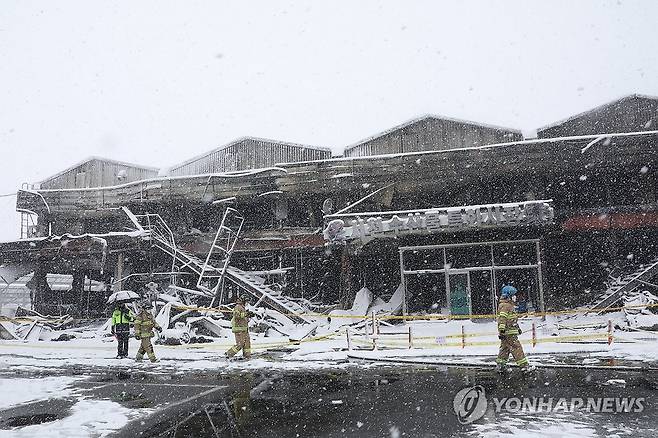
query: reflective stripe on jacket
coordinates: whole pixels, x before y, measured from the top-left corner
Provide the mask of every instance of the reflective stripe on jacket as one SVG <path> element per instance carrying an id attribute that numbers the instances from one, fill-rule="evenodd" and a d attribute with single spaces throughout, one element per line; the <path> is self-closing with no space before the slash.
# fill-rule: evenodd
<path id="1" fill-rule="evenodd" d="M 249 315 L 245 308 L 242 304 L 236 304 L 233 310 L 233 315 L 231 321 L 232 331 L 235 333 L 240 332 L 244 332 L 248 331 Z"/>
<path id="2" fill-rule="evenodd" d="M 498 308 L 498 316 L 497 320 L 498 326 L 498 331 L 500 335 L 519 335 L 520 331 L 518 325 L 518 316 L 515 311 L 515 305 L 513 301 L 508 299 L 501 299 Z"/>
<path id="3" fill-rule="evenodd" d="M 135 336 L 139 338 L 150 338 L 154 336 L 153 327 L 158 328 L 160 327 L 149 312 L 143 311 L 136 316 L 134 320 Z"/>

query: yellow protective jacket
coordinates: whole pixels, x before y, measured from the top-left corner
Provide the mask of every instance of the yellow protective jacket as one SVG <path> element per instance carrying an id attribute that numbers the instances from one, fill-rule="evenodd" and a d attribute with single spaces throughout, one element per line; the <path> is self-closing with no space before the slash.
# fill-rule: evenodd
<path id="1" fill-rule="evenodd" d="M 518 324 L 518 316 L 515 311 L 515 303 L 509 299 L 500 299 L 498 307 L 498 315 L 497 319 L 499 335 L 520 335 L 520 330 Z"/>
<path id="2" fill-rule="evenodd" d="M 135 337 L 139 339 L 150 338 L 154 336 L 153 328 L 160 329 L 160 327 L 149 312 L 145 311 L 141 311 L 135 318 L 134 321 Z"/>
<path id="3" fill-rule="evenodd" d="M 244 332 L 248 332 L 249 313 L 242 304 L 236 304 L 233 310 L 232 318 L 231 323 L 233 333 Z"/>
<path id="4" fill-rule="evenodd" d="M 124 324 L 128 324 L 132 321 L 133 317 L 130 311 L 126 310 L 115 309 L 112 315 L 112 325 Z"/>
<path id="5" fill-rule="evenodd" d="M 133 315 L 129 310 L 125 309 L 120 309 L 116 308 L 112 315 L 112 325 L 114 333 L 124 333 L 129 332 L 129 325 L 133 319 Z"/>

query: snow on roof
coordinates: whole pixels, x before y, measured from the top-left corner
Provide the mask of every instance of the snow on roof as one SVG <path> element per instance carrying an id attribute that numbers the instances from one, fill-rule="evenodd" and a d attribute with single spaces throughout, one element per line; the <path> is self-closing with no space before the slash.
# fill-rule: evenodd
<path id="1" fill-rule="evenodd" d="M 49 181 L 66 173 L 82 165 L 92 161 L 100 161 L 119 165 L 123 166 L 136 168 L 155 171 L 153 172 L 158 172 L 159 168 L 135 164 L 112 159 L 105 158 L 97 156 L 91 156 L 82 160 L 55 174 L 40 181 L 42 183 Z"/>
<path id="2" fill-rule="evenodd" d="M 505 127 L 477 122 L 433 114 L 426 114 L 407 121 L 403 123 L 371 136 L 345 147 L 346 151 L 373 140 L 384 136 L 396 131 L 415 124 L 425 120 L 432 119 L 441 120 L 464 124 L 486 128 L 507 132 L 522 134 L 521 130 L 514 129 Z"/>
<path id="3" fill-rule="evenodd" d="M 369 156 L 343 157 L 335 157 L 328 159 L 314 160 L 292 163 L 296 165 L 310 163 L 335 162 L 345 162 L 355 160 L 367 160 L 408 156 L 416 156 L 452 153 L 462 151 L 482 150 L 501 147 L 505 147 L 517 145 L 525 145 L 541 143 L 553 143 L 562 141 L 585 140 L 589 139 L 592 140 L 601 137 L 610 137 L 608 138 L 621 137 L 653 135 L 658 134 L 658 129 L 651 131 L 643 131 L 624 133 L 616 133 L 594 134 L 573 136 L 555 137 L 531 139 L 509 142 L 495 143 L 483 145 L 443 150 L 436 150 L 405 152 L 399 152 L 387 154 L 380 154 Z M 284 166 L 289 163 L 281 163 L 276 165 Z"/>
<path id="4" fill-rule="evenodd" d="M 233 171 L 218 173 L 210 173 L 190 175 L 173 176 L 150 178 L 130 182 L 111 186 L 76 188 L 49 189 L 27 190 L 22 190 L 34 193 L 58 192 L 95 191 L 106 189 L 113 189 L 127 187 L 140 184 L 155 183 L 176 180 L 181 180 L 201 177 L 210 178 L 216 177 L 219 178 L 239 178 L 267 172 L 278 172 L 287 173 L 286 169 L 278 167 L 266 167 L 268 168 L 251 169 L 240 171 Z"/>
<path id="5" fill-rule="evenodd" d="M 265 142 L 279 145 L 290 146 L 307 149 L 322 151 L 331 153 L 331 149 L 324 147 L 306 145 L 298 143 L 274 140 L 265 138 L 250 136 L 243 136 L 228 143 L 179 163 L 170 167 L 169 170 L 174 170 L 204 158 L 214 153 L 225 149 L 229 147 L 249 140 Z"/>
<path id="6" fill-rule="evenodd" d="M 596 112 L 611 106 L 622 102 L 626 100 L 637 99 L 637 98 L 644 99 L 654 100 L 658 101 L 658 96 L 645 95 L 636 93 L 621 97 L 589 109 L 568 117 L 564 119 L 549 124 L 537 129 L 538 133 L 543 131 L 563 124 L 568 122 L 582 117 L 588 114 Z"/>

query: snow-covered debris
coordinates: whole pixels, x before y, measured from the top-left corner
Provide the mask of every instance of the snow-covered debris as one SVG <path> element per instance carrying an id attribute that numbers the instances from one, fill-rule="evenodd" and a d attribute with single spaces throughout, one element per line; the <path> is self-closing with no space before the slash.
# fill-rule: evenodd
<path id="1" fill-rule="evenodd" d="M 626 381 L 623 379 L 608 379 L 604 384 L 604 385 L 609 386 L 613 386 L 626 387 Z"/>
<path id="2" fill-rule="evenodd" d="M 230 320 L 214 319 L 207 316 L 201 316 L 199 317 L 193 317 L 187 318 L 187 324 L 197 333 L 203 332 L 217 337 L 230 337 L 231 333 Z"/>
<path id="3" fill-rule="evenodd" d="M 162 307 L 162 308 L 158 314 L 155 319 L 158 325 L 164 329 L 168 328 L 170 324 L 170 317 L 172 305 L 171 301 Z"/>
<path id="4" fill-rule="evenodd" d="M 649 306 L 658 304 L 658 297 L 654 295 L 647 290 L 644 290 L 637 293 L 628 295 L 624 297 L 624 307 L 630 307 L 623 310 L 628 314 L 636 314 L 640 313 L 647 314 L 652 314 L 651 310 L 647 307 L 639 307 L 642 306 Z"/>
<path id="5" fill-rule="evenodd" d="M 335 310 L 330 312 L 329 316 L 331 319 L 330 326 L 330 330 L 333 331 L 343 326 L 352 324 L 359 321 L 357 317 L 366 315 L 372 301 L 372 292 L 366 287 L 364 287 L 357 292 L 351 308 L 347 310 Z"/>
<path id="6" fill-rule="evenodd" d="M 17 325 L 6 321 L 0 321 L 0 339 L 7 340 L 17 340 L 18 336 L 16 333 Z"/>
<path id="7" fill-rule="evenodd" d="M 401 314 L 399 313 L 402 311 L 404 296 L 404 287 L 400 284 L 388 302 L 385 302 L 378 297 L 372 304 L 371 308 L 367 311 L 370 313 L 375 312 L 375 314 L 379 314 L 383 313 L 393 315 Z"/>

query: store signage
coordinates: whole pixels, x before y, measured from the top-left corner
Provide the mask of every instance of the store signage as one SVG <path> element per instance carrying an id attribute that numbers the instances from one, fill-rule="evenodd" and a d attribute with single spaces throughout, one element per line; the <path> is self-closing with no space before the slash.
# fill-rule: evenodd
<path id="1" fill-rule="evenodd" d="M 554 217 L 554 210 L 552 206 L 552 199 L 547 201 L 534 201 L 444 208 L 419 211 L 404 211 L 389 213 L 385 216 L 374 213 L 365 215 L 361 213 L 357 218 L 345 220 L 340 218 L 336 218 L 330 221 L 324 231 L 325 241 L 338 241 L 356 239 L 368 239 L 380 237 L 388 237 L 400 234 L 440 233 L 482 228 L 526 226 L 541 226 L 553 223 Z M 347 219 L 350 215 L 344 215 Z"/>

